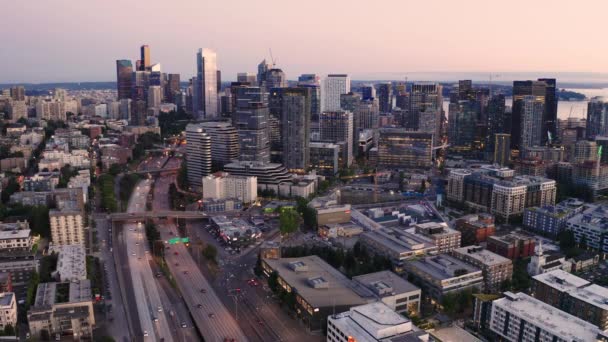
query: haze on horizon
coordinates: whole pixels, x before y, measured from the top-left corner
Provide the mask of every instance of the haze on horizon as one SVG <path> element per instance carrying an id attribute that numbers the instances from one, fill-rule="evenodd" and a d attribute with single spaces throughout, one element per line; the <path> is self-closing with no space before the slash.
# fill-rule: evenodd
<path id="1" fill-rule="evenodd" d="M 268 49 L 271 48 L 278 67 L 282 68 L 290 80 L 302 73 L 350 73 L 354 79 L 365 79 L 373 74 L 427 72 L 547 72 L 575 72 L 608 73 L 607 48 L 604 43 L 605 15 L 608 11 L 608 2 L 604 0 L 563 1 L 547 0 L 498 2 L 483 0 L 454 1 L 448 0 L 403 1 L 393 0 L 374 2 L 355 0 L 313 0 L 296 2 L 280 0 L 236 1 L 184 0 L 179 1 L 149 0 L 145 1 L 125 0 L 52 0 L 46 1 L 11 1 L 2 3 L 4 28 L 0 51 L 0 83 L 21 82 L 35 83 L 44 82 L 105 81 L 115 80 L 115 59 L 138 59 L 139 45 L 149 44 L 153 62 L 161 63 L 164 72 L 181 74 L 184 81 L 195 74 L 195 55 L 200 46 L 216 50 L 223 80 L 235 80 L 237 72 L 256 72 L 256 66 L 264 58 L 270 60 Z"/>

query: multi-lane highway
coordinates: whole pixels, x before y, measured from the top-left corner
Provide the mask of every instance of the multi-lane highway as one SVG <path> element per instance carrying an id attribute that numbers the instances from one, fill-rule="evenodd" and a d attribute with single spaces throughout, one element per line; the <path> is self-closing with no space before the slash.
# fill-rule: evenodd
<path id="1" fill-rule="evenodd" d="M 206 341 L 211 342 L 221 342 L 233 339 L 240 342 L 249 340 L 240 328 L 236 321 L 220 300 L 207 280 L 203 275 L 184 244 L 169 245 L 165 252 L 165 259 L 178 285 L 180 291 L 188 307 L 196 325 Z M 166 177 L 157 179 L 154 189 L 154 200 L 153 207 L 154 211 L 169 208 L 168 193 L 169 185 L 175 181 L 175 177 Z M 175 224 L 170 220 L 159 225 L 160 236 L 165 241 L 177 235 L 177 229 Z"/>
<path id="2" fill-rule="evenodd" d="M 149 251 L 146 242 L 144 227 L 142 223 L 130 223 L 123 226 L 124 247 L 127 252 L 127 256 L 131 283 L 135 299 L 137 316 L 139 321 L 141 337 L 148 341 L 173 341 L 170 325 L 170 318 L 167 307 L 163 307 L 160 292 L 149 264 Z M 127 212 L 133 212 L 145 211 L 145 203 L 152 182 L 144 179 L 136 188 L 129 202 Z M 138 331 L 133 333 L 138 335 Z"/>

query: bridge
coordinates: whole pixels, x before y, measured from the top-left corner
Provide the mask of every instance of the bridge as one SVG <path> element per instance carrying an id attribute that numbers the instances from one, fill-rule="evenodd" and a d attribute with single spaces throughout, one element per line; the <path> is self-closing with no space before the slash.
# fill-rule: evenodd
<path id="1" fill-rule="evenodd" d="M 142 175 L 151 174 L 170 173 L 177 172 L 180 170 L 180 166 L 175 168 L 157 168 L 145 170 L 135 171 L 131 171 L 128 173 L 144 174 Z"/>
<path id="2" fill-rule="evenodd" d="M 124 221 L 143 220 L 149 218 L 167 218 L 190 219 L 204 219 L 209 218 L 208 214 L 198 211 L 180 211 L 163 210 L 159 211 L 151 211 L 132 213 L 114 213 L 109 215 L 110 219 L 114 222 L 119 221 Z"/>

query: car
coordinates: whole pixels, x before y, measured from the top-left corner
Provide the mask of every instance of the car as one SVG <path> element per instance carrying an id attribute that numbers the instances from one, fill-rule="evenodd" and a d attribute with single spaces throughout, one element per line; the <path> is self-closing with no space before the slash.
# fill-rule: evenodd
<path id="1" fill-rule="evenodd" d="M 210 318 L 215 318 L 215 314 L 213 313 L 209 313 L 208 316 Z"/>
<path id="2" fill-rule="evenodd" d="M 162 312 L 163 311 L 161 306 L 158 306 L 157 310 L 159 311 L 157 312 Z"/>
<path id="3" fill-rule="evenodd" d="M 138 246 L 139 246 L 139 242 L 136 242 L 135 245 Z"/>
<path id="4" fill-rule="evenodd" d="M 187 275 L 188 273 L 189 275 L 189 273 L 186 269 L 183 273 Z"/>
<path id="5" fill-rule="evenodd" d="M 206 293 L 207 292 L 206 289 L 204 289 L 204 288 L 199 291 L 202 293 Z"/>
<path id="6" fill-rule="evenodd" d="M 174 255 L 178 255 L 180 254 L 176 251 L 175 253 L 174 251 Z"/>
<path id="7" fill-rule="evenodd" d="M 202 304 L 197 304 L 197 308 L 200 308 L 198 309 L 202 308 Z"/>
<path id="8" fill-rule="evenodd" d="M 179 262 L 178 264 L 176 261 L 175 266 L 179 266 Z"/>
<path id="9" fill-rule="evenodd" d="M 152 318 L 154 322 L 158 322 L 158 317 L 153 316 Z"/>
<path id="10" fill-rule="evenodd" d="M 149 335 L 147 331 L 144 331 L 143 334 L 144 337 L 148 337 Z"/>
<path id="11" fill-rule="evenodd" d="M 182 322 L 181 325 L 182 328 L 187 328 L 187 326 L 186 322 Z"/>
<path id="12" fill-rule="evenodd" d="M 157 272 L 155 276 L 158 278 L 160 278 L 162 276 L 160 272 Z"/>
<path id="13" fill-rule="evenodd" d="M 136 253 L 134 252 L 130 255 L 135 256 L 136 256 Z"/>

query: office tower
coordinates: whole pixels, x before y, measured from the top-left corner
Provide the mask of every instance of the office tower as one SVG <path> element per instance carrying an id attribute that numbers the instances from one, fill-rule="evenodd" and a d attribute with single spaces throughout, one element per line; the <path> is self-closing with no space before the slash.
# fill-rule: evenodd
<path id="1" fill-rule="evenodd" d="M 23 86 L 16 86 L 10 88 L 10 93 L 12 100 L 17 101 L 25 101 L 25 90 Z"/>
<path id="2" fill-rule="evenodd" d="M 268 71 L 271 67 L 271 66 L 264 58 L 258 65 L 258 69 L 257 78 L 258 86 L 263 87 L 265 87 L 266 79 Z"/>
<path id="3" fill-rule="evenodd" d="M 286 168 L 292 172 L 305 172 L 309 166 L 310 154 L 309 146 L 310 142 L 311 106 L 311 93 L 310 88 L 304 87 L 299 87 L 295 88 L 286 88 L 282 89 L 282 106 L 281 110 L 283 146 L 283 163 Z"/>
<path id="4" fill-rule="evenodd" d="M 145 125 L 147 114 L 147 102 L 143 100 L 136 100 L 131 102 L 131 119 L 130 124 L 133 126 L 141 126 Z"/>
<path id="5" fill-rule="evenodd" d="M 407 118 L 405 123 L 405 127 L 410 129 L 417 130 L 420 128 L 420 122 L 421 124 L 420 116 L 422 112 L 432 112 L 436 113 L 442 111 L 443 102 L 442 93 L 442 86 L 437 83 L 428 83 L 422 82 L 412 84 L 412 88 L 410 93 L 409 110 L 407 114 Z"/>
<path id="6" fill-rule="evenodd" d="M 604 102 L 604 98 L 600 97 L 593 97 L 588 103 L 587 111 L 586 128 L 586 137 L 591 139 L 600 136 L 608 136 L 608 102 Z"/>
<path id="7" fill-rule="evenodd" d="M 199 189 L 202 187 L 202 177 L 209 175 L 212 171 L 211 138 L 211 136 L 205 132 L 205 128 L 199 124 L 188 124 L 186 127 L 186 151 L 187 179 L 189 184 L 192 188 Z"/>
<path id="8" fill-rule="evenodd" d="M 311 121 L 318 122 L 321 111 L 321 88 L 320 77 L 315 74 L 302 74 L 298 79 L 298 87 L 305 87 L 310 89 L 311 95 Z"/>
<path id="9" fill-rule="evenodd" d="M 136 101 L 140 100 L 143 101 L 147 101 L 147 94 L 150 83 L 150 72 L 146 71 L 134 71 L 132 74 L 131 87 L 131 100 Z"/>
<path id="10" fill-rule="evenodd" d="M 520 150 L 529 147 L 541 145 L 542 137 L 542 129 L 543 125 L 542 122 L 544 110 L 544 102 L 536 97 L 531 95 L 523 96 L 523 99 L 519 100 L 520 104 L 519 105 L 521 117 L 520 124 L 521 124 L 520 139 L 520 144 L 519 146 Z"/>
<path id="11" fill-rule="evenodd" d="M 340 111 L 340 95 L 349 93 L 351 89 L 350 78 L 347 74 L 329 74 L 323 81 L 322 92 L 321 90 L 322 100 L 322 111 Z"/>
<path id="12" fill-rule="evenodd" d="M 405 111 L 408 111 L 410 107 L 410 93 L 406 92 L 401 92 L 395 95 L 395 106 Z"/>
<path id="13" fill-rule="evenodd" d="M 486 112 L 487 113 L 486 120 L 486 124 L 487 128 L 485 141 L 486 147 L 486 151 L 490 153 L 494 152 L 495 135 L 499 133 L 506 133 L 507 129 L 505 119 L 506 104 L 505 103 L 505 96 L 501 94 L 494 95 L 489 101 Z"/>
<path id="14" fill-rule="evenodd" d="M 269 122 L 269 110 L 268 106 L 267 93 L 259 87 L 254 87 L 240 86 L 233 88 L 236 105 L 235 111 L 233 114 L 233 124 L 238 130 L 240 145 L 240 160 L 245 161 L 257 161 L 266 163 L 270 162 L 270 145 Z"/>
<path id="15" fill-rule="evenodd" d="M 536 101 L 541 102 L 543 106 L 543 113 L 541 113 L 541 125 L 544 115 L 544 108 L 547 92 L 547 83 L 543 81 L 533 81 L 530 80 L 526 81 L 513 81 L 513 99 L 511 121 L 511 143 L 513 149 L 520 149 L 521 146 L 522 118 L 524 106 L 524 97 L 529 96 L 534 96 Z M 541 135 L 543 134 L 541 126 Z"/>
<path id="16" fill-rule="evenodd" d="M 231 92 L 230 89 L 226 89 L 223 94 L 223 95 L 220 96 L 220 111 L 223 117 L 230 117 L 234 110 L 233 109 L 233 97 Z"/>
<path id="17" fill-rule="evenodd" d="M 341 110 L 349 111 L 354 112 L 358 104 L 361 100 L 362 99 L 361 95 L 352 92 L 348 92 L 350 93 L 340 95 L 340 106 Z"/>
<path id="18" fill-rule="evenodd" d="M 449 103 L 448 130 L 448 140 L 451 147 L 457 147 L 472 148 L 475 137 L 478 109 L 474 100 L 461 100 L 456 103 Z"/>
<path id="19" fill-rule="evenodd" d="M 119 114 L 119 118 L 123 120 L 131 121 L 131 104 L 132 100 L 129 98 L 125 98 L 127 99 L 121 99 L 120 101 Z"/>
<path id="20" fill-rule="evenodd" d="M 502 166 L 507 166 L 510 161 L 511 149 L 510 134 L 502 133 L 496 133 L 493 138 L 494 138 L 494 156 L 493 160 L 495 164 L 498 164 Z"/>
<path id="21" fill-rule="evenodd" d="M 343 142 L 346 148 L 341 153 L 341 166 L 345 168 L 349 167 L 352 163 L 353 155 L 353 115 L 351 112 L 338 110 L 340 111 L 325 111 L 321 113 L 320 120 L 320 139 L 323 141 L 327 141 L 337 143 Z"/>
<path id="22" fill-rule="evenodd" d="M 165 88 L 165 97 L 167 100 L 167 102 L 177 104 L 178 96 L 179 98 L 181 88 L 180 81 L 180 74 L 168 74 L 167 84 Z"/>
<path id="23" fill-rule="evenodd" d="M 545 78 L 541 78 L 537 80 L 546 83 L 545 91 L 544 112 L 542 122 L 542 135 L 541 144 L 545 145 L 556 140 L 557 136 L 557 111 L 558 101 L 556 93 L 556 79 Z"/>
<path id="24" fill-rule="evenodd" d="M 237 76 L 237 82 L 240 83 L 247 83 L 251 86 L 253 86 L 257 85 L 257 82 L 256 75 L 252 73 L 244 72 L 246 73 L 238 73 Z"/>
<path id="25" fill-rule="evenodd" d="M 356 142 L 359 138 L 359 134 L 362 130 L 369 129 L 377 129 L 379 126 L 378 122 L 379 114 L 379 108 L 378 104 L 377 99 L 374 98 L 366 100 L 362 100 L 356 103 L 353 113 L 354 137 L 353 137 Z M 352 145 L 354 146 L 358 144 Z"/>
<path id="26" fill-rule="evenodd" d="M 161 95 L 162 97 L 161 87 L 157 85 L 153 85 L 149 87 L 148 94 L 148 108 L 159 108 L 161 103 Z"/>
<path id="27" fill-rule="evenodd" d="M 369 84 L 367 84 L 362 86 L 361 85 L 361 89 L 362 99 L 367 100 L 376 98 L 376 91 L 373 85 Z"/>
<path id="28" fill-rule="evenodd" d="M 218 112 L 217 59 L 216 53 L 212 49 L 204 48 L 200 48 L 197 54 L 197 70 L 196 103 L 194 103 L 194 116 L 206 119 L 212 119 L 218 117 Z"/>
<path id="29" fill-rule="evenodd" d="M 280 69 L 276 68 L 275 68 L 268 70 L 266 74 L 266 82 L 265 84 L 267 89 L 278 88 L 282 88 L 287 87 L 287 81 L 285 73 Z"/>
<path id="30" fill-rule="evenodd" d="M 145 71 L 149 69 L 151 65 L 150 53 L 150 49 L 148 45 L 142 45 L 140 49 L 141 57 L 141 66 L 140 64 L 141 71 Z"/>
<path id="31" fill-rule="evenodd" d="M 216 82 L 217 94 L 219 94 L 221 90 L 222 77 L 221 76 L 221 70 L 217 70 L 216 73 Z M 218 108 L 219 110 L 219 107 Z"/>
<path id="32" fill-rule="evenodd" d="M 432 149 L 433 135 L 429 133 L 408 131 L 403 128 L 379 128 L 378 153 L 378 165 L 383 167 L 392 168 L 430 168 L 432 165 Z"/>
<path id="33" fill-rule="evenodd" d="M 238 160 L 240 153 L 239 135 L 235 127 L 228 122 L 206 122 L 199 124 L 211 138 L 211 150 L 212 170 L 221 170 L 225 164 Z"/>
<path id="34" fill-rule="evenodd" d="M 386 83 L 382 83 L 378 85 L 378 98 L 379 108 L 380 112 L 385 113 L 390 113 L 392 109 L 392 83 L 388 82 Z"/>
<path id="35" fill-rule="evenodd" d="M 131 93 L 133 68 L 132 64 L 130 60 L 116 60 L 117 84 L 117 95 L 118 100 L 126 99 L 131 97 Z"/>

